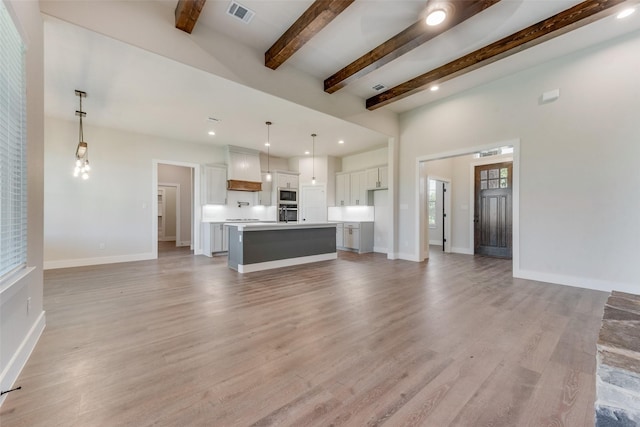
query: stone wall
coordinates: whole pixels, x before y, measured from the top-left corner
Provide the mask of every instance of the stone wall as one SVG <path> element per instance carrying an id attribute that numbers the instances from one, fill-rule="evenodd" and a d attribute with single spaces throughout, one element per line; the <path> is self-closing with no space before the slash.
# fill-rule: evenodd
<path id="1" fill-rule="evenodd" d="M 596 381 L 597 399 L 595 405 L 597 427 L 607 427 L 611 426 L 622 427 L 640 426 L 640 296 L 614 291 L 609 297 L 605 306 L 602 325 L 597 346 L 597 374 Z"/>

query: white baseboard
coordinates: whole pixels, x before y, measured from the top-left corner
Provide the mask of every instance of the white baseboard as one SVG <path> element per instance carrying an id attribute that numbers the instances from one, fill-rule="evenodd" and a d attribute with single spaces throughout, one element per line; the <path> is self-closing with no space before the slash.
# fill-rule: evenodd
<path id="1" fill-rule="evenodd" d="M 453 253 L 470 255 L 474 255 L 474 253 L 473 248 L 451 247 L 451 252 Z"/>
<path id="2" fill-rule="evenodd" d="M 165 237 L 158 238 L 158 241 L 176 241 L 176 236 L 163 236 Z"/>
<path id="3" fill-rule="evenodd" d="M 557 274 L 518 269 L 514 271 L 513 276 L 519 278 L 575 287 L 595 290 L 609 292 L 613 290 L 636 294 L 640 293 L 640 285 L 637 283 L 629 283 L 610 281 L 581 277 Z"/>
<path id="4" fill-rule="evenodd" d="M 385 247 L 378 247 L 374 246 L 373 251 L 373 252 L 377 253 L 381 253 L 386 254 L 388 253 L 388 249 Z"/>
<path id="5" fill-rule="evenodd" d="M 43 266 L 43 270 L 84 266 L 116 263 L 137 261 L 155 259 L 154 255 L 151 253 L 138 253 L 140 254 L 120 255 L 116 256 L 100 257 L 89 258 L 73 259 L 50 261 L 44 261 Z"/>
<path id="6" fill-rule="evenodd" d="M 191 241 L 189 240 L 190 241 L 185 241 L 177 242 L 176 246 L 180 247 L 184 247 L 188 246 L 191 247 Z"/>
<path id="7" fill-rule="evenodd" d="M 45 314 L 43 310 L 34 324 L 14 355 L 13 355 L 0 377 L 0 389 L 7 390 L 13 388 L 18 377 L 34 349 L 46 325 Z M 6 396 L 0 397 L 0 407 Z"/>
<path id="8" fill-rule="evenodd" d="M 403 253 L 397 253 L 395 258 L 393 259 L 399 259 L 417 262 L 421 262 L 422 260 L 419 259 L 415 254 Z"/>
<path id="9" fill-rule="evenodd" d="M 442 241 L 441 239 L 439 240 L 431 240 L 429 241 L 429 245 L 443 246 L 442 245 Z"/>
<path id="10" fill-rule="evenodd" d="M 302 257 L 271 261 L 245 265 L 239 264 L 237 272 L 241 273 L 247 273 L 271 269 L 292 266 L 309 263 L 337 259 L 337 252 L 332 252 L 330 253 L 306 256 Z"/>

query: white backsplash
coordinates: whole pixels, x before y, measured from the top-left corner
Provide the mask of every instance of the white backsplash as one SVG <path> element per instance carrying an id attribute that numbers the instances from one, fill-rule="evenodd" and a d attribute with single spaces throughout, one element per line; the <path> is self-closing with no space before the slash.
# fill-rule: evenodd
<path id="1" fill-rule="evenodd" d="M 328 221 L 339 221 L 362 222 L 367 222 L 374 221 L 374 213 L 375 211 L 373 206 L 347 206 L 343 207 L 328 207 Z"/>
<path id="2" fill-rule="evenodd" d="M 227 205 L 203 205 L 202 222 L 223 222 L 229 219 L 256 219 L 262 221 L 276 221 L 277 217 L 276 206 L 270 206 L 256 205 L 258 198 L 258 192 L 227 191 Z"/>

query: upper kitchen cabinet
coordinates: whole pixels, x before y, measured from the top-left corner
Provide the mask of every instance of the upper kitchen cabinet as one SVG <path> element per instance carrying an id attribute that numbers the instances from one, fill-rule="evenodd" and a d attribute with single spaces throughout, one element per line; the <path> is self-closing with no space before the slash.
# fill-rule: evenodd
<path id="1" fill-rule="evenodd" d="M 262 189 L 259 193 L 259 198 L 258 203 L 259 205 L 270 206 L 272 205 L 272 180 L 267 180 L 267 173 L 262 173 Z"/>
<path id="2" fill-rule="evenodd" d="M 373 168 L 366 170 L 366 187 L 368 190 L 387 189 L 388 187 L 388 166 L 380 166 L 382 167 Z"/>
<path id="3" fill-rule="evenodd" d="M 350 201 L 349 205 L 354 206 L 363 206 L 368 204 L 367 183 L 367 171 L 360 171 L 358 172 L 352 172 L 350 175 Z"/>
<path id="4" fill-rule="evenodd" d="M 222 205 L 226 204 L 227 194 L 227 168 L 223 165 L 205 165 L 203 169 L 203 199 L 202 204 L 215 204 Z"/>
<path id="5" fill-rule="evenodd" d="M 280 188 L 297 189 L 299 186 L 299 178 L 298 174 L 293 173 L 289 173 L 277 172 L 276 177 L 277 187 Z"/>
<path id="6" fill-rule="evenodd" d="M 348 206 L 350 203 L 350 173 L 336 173 L 336 177 L 335 206 Z"/>

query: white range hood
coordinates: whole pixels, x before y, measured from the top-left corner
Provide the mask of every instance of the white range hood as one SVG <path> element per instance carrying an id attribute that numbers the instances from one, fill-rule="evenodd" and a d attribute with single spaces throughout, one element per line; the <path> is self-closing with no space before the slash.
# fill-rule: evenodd
<path id="1" fill-rule="evenodd" d="M 227 186 L 228 190 L 243 191 L 261 191 L 261 169 L 259 151 L 230 145 L 227 148 L 227 179 L 228 177 Z"/>

